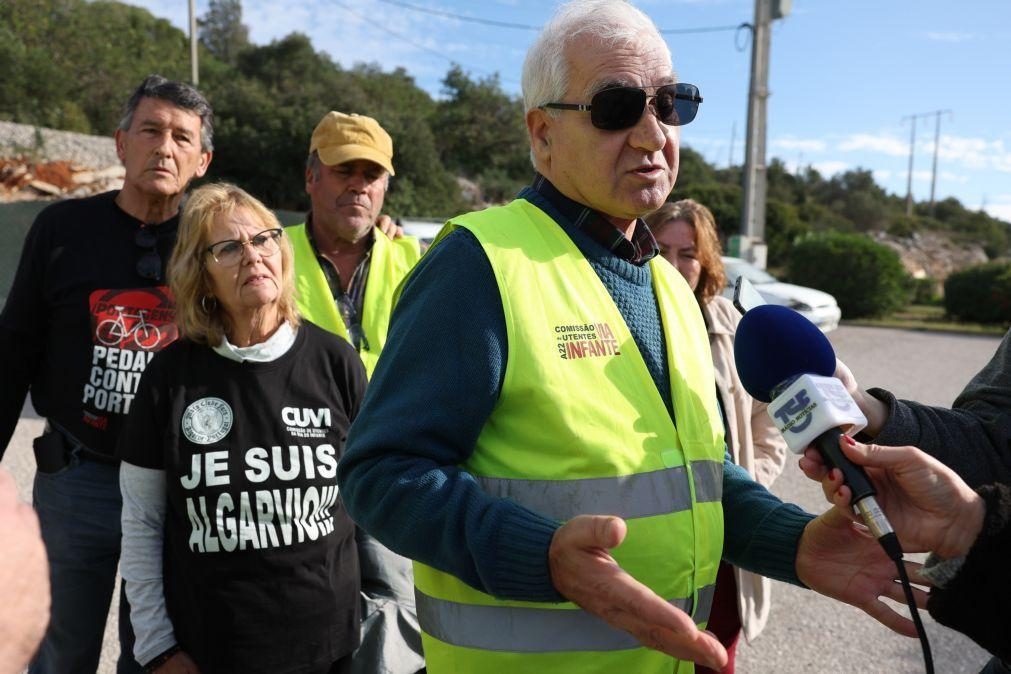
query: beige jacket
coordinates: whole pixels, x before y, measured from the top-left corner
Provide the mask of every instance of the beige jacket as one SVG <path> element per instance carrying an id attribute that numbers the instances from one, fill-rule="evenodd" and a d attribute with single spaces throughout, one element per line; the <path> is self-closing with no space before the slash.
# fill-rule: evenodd
<path id="1" fill-rule="evenodd" d="M 728 446 L 734 462 L 744 468 L 760 484 L 768 488 L 783 470 L 787 457 L 786 443 L 766 412 L 767 405 L 752 398 L 745 390 L 738 375 L 734 358 L 734 335 L 741 316 L 730 301 L 720 296 L 714 296 L 703 309 L 709 333 L 717 385 L 728 431 Z M 771 581 L 751 572 L 735 569 L 738 592 L 738 609 L 745 637 L 750 642 L 759 635 L 765 624 L 771 607 Z"/>

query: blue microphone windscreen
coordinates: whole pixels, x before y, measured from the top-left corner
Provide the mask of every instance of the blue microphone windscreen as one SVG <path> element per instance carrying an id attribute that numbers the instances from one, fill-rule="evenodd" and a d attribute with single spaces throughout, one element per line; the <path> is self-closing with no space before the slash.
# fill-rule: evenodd
<path id="1" fill-rule="evenodd" d="M 737 369 L 744 387 L 752 397 L 765 402 L 771 402 L 773 390 L 782 383 L 801 374 L 811 374 L 830 376 L 834 373 L 836 360 L 833 348 L 823 333 L 812 323 L 794 310 L 778 305 L 762 305 L 749 310 L 742 318 L 736 331 L 734 351 Z"/>

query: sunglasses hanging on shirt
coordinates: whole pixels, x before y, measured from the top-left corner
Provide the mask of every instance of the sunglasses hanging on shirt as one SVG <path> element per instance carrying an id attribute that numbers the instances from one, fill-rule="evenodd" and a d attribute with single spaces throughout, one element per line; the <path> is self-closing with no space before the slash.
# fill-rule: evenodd
<path id="1" fill-rule="evenodd" d="M 553 103 L 544 104 L 541 108 L 590 112 L 591 122 L 595 128 L 608 131 L 622 130 L 636 126 L 647 108 L 660 121 L 667 125 L 678 126 L 688 124 L 695 118 L 702 99 L 698 87 L 687 82 L 653 87 L 609 87 L 594 94 L 589 104 Z M 656 92 L 649 95 L 645 89 L 652 89 Z"/>

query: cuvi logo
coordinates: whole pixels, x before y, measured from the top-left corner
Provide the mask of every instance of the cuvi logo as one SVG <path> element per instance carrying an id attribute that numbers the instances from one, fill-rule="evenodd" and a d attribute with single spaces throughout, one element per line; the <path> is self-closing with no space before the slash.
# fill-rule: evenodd
<path id="1" fill-rule="evenodd" d="M 774 415 L 780 422 L 782 432 L 789 430 L 795 433 L 802 433 L 811 422 L 813 418 L 809 408 L 811 401 L 806 389 L 801 389 L 797 394 L 774 411 Z M 803 414 L 803 419 L 798 417 Z"/>
<path id="2" fill-rule="evenodd" d="M 285 424 L 289 426 L 304 428 L 310 426 L 317 428 L 331 427 L 331 413 L 329 408 L 319 408 L 317 409 L 286 407 L 282 409 L 282 419 Z"/>

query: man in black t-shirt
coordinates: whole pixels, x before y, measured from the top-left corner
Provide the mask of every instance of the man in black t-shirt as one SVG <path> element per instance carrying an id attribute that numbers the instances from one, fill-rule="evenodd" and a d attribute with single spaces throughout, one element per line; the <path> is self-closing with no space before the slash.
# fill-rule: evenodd
<path id="1" fill-rule="evenodd" d="M 29 389 L 35 409 L 47 419 L 47 432 L 34 442 L 38 467 L 33 496 L 50 562 L 53 607 L 50 626 L 30 673 L 96 671 L 119 556 L 121 503 L 117 463 L 113 456 L 120 428 L 133 400 L 142 373 L 153 354 L 176 339 L 171 297 L 164 280 L 165 267 L 175 241 L 180 204 L 189 181 L 206 173 L 212 157 L 212 109 L 204 97 L 191 86 L 152 74 L 131 95 L 115 135 L 117 152 L 126 169 L 123 189 L 87 198 L 58 202 L 42 211 L 28 234 L 11 291 L 0 317 L 0 455 L 10 440 Z M 141 671 L 131 656 L 129 620 L 120 620 L 121 641 L 125 641 L 118 672 Z"/>

